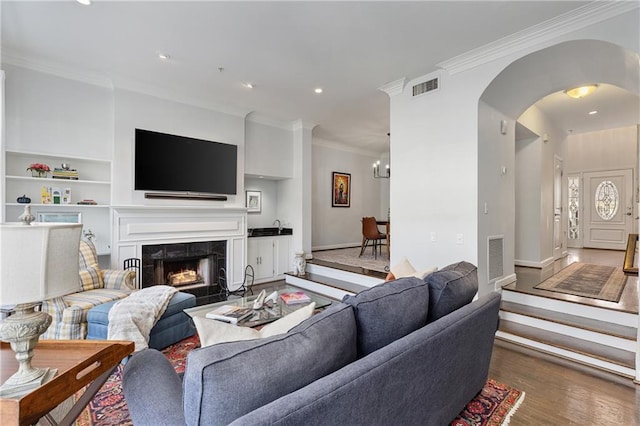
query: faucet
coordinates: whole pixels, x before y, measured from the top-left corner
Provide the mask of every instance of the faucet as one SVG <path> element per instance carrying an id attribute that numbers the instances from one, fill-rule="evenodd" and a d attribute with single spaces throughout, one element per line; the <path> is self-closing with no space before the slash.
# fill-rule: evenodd
<path id="1" fill-rule="evenodd" d="M 278 233 L 279 235 L 282 231 L 282 228 L 281 221 L 277 219 L 273 222 L 273 224 L 274 226 L 277 222 L 278 228 Z"/>

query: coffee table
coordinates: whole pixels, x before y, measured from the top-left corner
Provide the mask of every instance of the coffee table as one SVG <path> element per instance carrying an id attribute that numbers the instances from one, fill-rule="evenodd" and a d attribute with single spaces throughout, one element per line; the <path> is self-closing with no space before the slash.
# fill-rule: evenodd
<path id="1" fill-rule="evenodd" d="M 271 307 L 265 307 L 259 310 L 254 311 L 253 315 L 244 320 L 240 321 L 237 325 L 248 327 L 256 327 L 274 321 L 307 305 L 312 302 L 287 305 L 278 296 L 276 304 Z M 216 308 L 224 305 L 245 306 L 251 307 L 260 292 L 256 292 L 256 294 L 244 297 L 235 298 L 220 302 L 184 309 L 183 311 L 192 318 L 196 317 L 206 318 L 206 314 Z M 302 291 L 310 297 L 311 301 L 316 303 L 315 309 L 322 309 L 332 304 L 332 300 L 300 288 L 291 286 L 287 286 L 277 290 L 279 294 L 290 292 Z"/>
<path id="2" fill-rule="evenodd" d="M 35 424 L 41 417 L 45 424 L 71 425 L 107 380 L 122 359 L 134 351 L 134 343 L 129 341 L 85 340 L 40 340 L 34 351 L 32 363 L 34 367 L 50 367 L 58 370 L 58 374 L 48 382 L 20 397 L 0 398 L 0 424 L 4 426 L 18 426 Z M 8 343 L 0 342 L 0 382 L 4 382 L 10 375 L 17 371 L 18 363 Z M 48 413 L 60 404 L 86 386 L 85 390 L 62 420 L 57 423 Z"/>

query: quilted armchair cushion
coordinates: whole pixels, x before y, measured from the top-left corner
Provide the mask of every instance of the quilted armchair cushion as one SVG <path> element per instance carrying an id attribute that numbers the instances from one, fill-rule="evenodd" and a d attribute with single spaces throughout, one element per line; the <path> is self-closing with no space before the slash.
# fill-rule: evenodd
<path id="1" fill-rule="evenodd" d="M 52 322 L 46 332 L 42 337 L 44 339 L 69 339 L 74 340 L 85 339 L 87 334 L 87 316 L 90 309 L 100 304 L 122 299 L 128 296 L 132 290 L 102 289 L 83 291 L 60 297 L 43 301 L 41 310 L 52 316 Z"/>
<path id="2" fill-rule="evenodd" d="M 104 269 L 100 270 L 98 266 L 98 258 L 96 249 L 93 243 L 89 241 L 82 240 L 80 243 L 80 248 L 79 265 L 81 273 L 92 268 L 97 268 L 101 275 L 102 285 L 97 284 L 92 288 L 101 288 L 125 290 L 135 290 L 135 272 L 131 270 L 116 270 Z M 82 289 L 88 289 L 89 285 L 85 287 L 83 284 Z"/>
<path id="3" fill-rule="evenodd" d="M 79 274 L 80 287 L 83 291 L 96 289 L 100 288 L 104 288 L 104 283 L 102 278 L 102 274 L 98 265 L 93 265 L 85 269 L 80 269 Z"/>

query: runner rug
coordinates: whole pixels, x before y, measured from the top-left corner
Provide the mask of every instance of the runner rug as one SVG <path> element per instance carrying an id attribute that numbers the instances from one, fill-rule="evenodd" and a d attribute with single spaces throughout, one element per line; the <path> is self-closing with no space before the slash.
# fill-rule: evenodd
<path id="1" fill-rule="evenodd" d="M 615 302 L 619 301 L 626 282 L 626 278 L 621 267 L 588 264 L 579 262 L 574 262 L 550 278 L 535 286 L 534 288 L 539 289 Z"/>
<path id="2" fill-rule="evenodd" d="M 522 391 L 489 379 L 482 390 L 465 408 L 451 424 L 453 426 L 490 426 L 507 425 L 511 417 L 523 400 L 525 395 Z M 117 426 L 132 425 L 121 387 L 122 366 L 119 366 L 79 417 L 76 423 L 79 426 Z M 187 353 L 200 346 L 197 334 L 167 348 L 163 351 L 178 373 L 184 371 Z M 80 391 L 75 398 L 81 396 Z"/>

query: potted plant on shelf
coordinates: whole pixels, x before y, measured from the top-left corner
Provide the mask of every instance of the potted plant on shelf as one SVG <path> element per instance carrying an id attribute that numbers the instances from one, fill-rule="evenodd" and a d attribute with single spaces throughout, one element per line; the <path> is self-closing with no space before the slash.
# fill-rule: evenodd
<path id="1" fill-rule="evenodd" d="M 50 172 L 50 169 L 48 165 L 41 163 L 35 163 L 30 165 L 27 169 L 27 171 L 31 171 L 33 177 L 42 178 L 46 177 L 48 172 Z"/>

